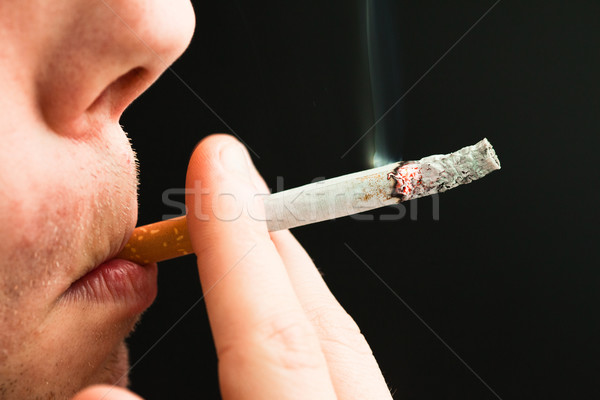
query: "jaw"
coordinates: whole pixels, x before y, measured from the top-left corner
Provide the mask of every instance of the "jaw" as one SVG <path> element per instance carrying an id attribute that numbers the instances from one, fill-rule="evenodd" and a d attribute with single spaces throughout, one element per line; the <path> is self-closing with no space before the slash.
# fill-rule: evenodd
<path id="1" fill-rule="evenodd" d="M 128 374 L 129 368 L 128 350 L 123 340 L 107 355 L 105 360 L 86 377 L 77 376 L 78 369 L 62 365 L 59 360 L 53 368 L 45 368 L 41 370 L 36 367 L 27 368 L 23 365 L 5 365 L 0 370 L 0 397 L 4 400 L 18 400 L 31 398 L 40 399 L 69 399 L 85 387 L 98 384 L 104 384 L 125 387 L 129 384 Z"/>

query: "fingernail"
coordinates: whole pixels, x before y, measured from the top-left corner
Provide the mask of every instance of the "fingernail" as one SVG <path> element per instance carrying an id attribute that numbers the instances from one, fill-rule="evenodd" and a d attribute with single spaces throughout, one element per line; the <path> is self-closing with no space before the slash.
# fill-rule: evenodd
<path id="1" fill-rule="evenodd" d="M 220 158 L 222 166 L 226 171 L 237 174 L 241 174 L 245 177 L 250 177 L 249 168 L 250 168 L 247 153 L 240 143 L 231 142 L 223 147 L 220 152 Z"/>

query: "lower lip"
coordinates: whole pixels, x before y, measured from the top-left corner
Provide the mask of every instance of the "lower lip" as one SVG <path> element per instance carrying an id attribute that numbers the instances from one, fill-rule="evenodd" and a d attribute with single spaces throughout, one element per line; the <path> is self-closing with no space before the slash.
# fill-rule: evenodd
<path id="1" fill-rule="evenodd" d="M 65 299 L 74 301 L 106 305 L 111 303 L 124 308 L 127 313 L 132 315 L 139 314 L 149 307 L 156 297 L 157 289 L 156 279 L 157 275 L 157 264 L 142 266 L 127 260 L 113 259 L 102 264 L 72 284 L 65 294 Z"/>

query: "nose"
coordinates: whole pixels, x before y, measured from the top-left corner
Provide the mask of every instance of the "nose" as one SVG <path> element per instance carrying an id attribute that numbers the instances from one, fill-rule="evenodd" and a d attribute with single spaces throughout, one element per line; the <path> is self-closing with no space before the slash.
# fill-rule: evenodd
<path id="1" fill-rule="evenodd" d="M 194 30 L 195 20 L 193 10 L 189 0 L 101 0 L 97 1 L 75 0 L 70 3 L 77 3 L 67 16 L 59 18 L 50 29 L 58 34 L 50 35 L 37 71 L 38 101 L 46 122 L 52 127 L 63 131 L 82 126 L 82 122 L 100 117 L 117 121 L 126 107 L 155 81 L 182 53 L 190 42 Z"/>

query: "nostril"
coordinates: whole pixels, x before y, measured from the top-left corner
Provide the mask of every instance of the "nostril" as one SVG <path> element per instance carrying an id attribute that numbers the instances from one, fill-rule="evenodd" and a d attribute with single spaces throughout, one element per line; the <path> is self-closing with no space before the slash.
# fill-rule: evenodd
<path id="1" fill-rule="evenodd" d="M 112 86 L 113 84 L 119 90 L 127 90 L 131 88 L 136 85 L 138 81 L 144 81 L 146 74 L 147 70 L 142 67 L 137 67 L 132 69 L 128 72 L 123 75 L 113 82 Z"/>
<path id="2" fill-rule="evenodd" d="M 149 71 L 142 67 L 137 67 L 130 70 L 109 84 L 87 109 L 87 112 L 95 114 L 102 113 L 117 120 L 128 105 L 148 87 Z"/>

